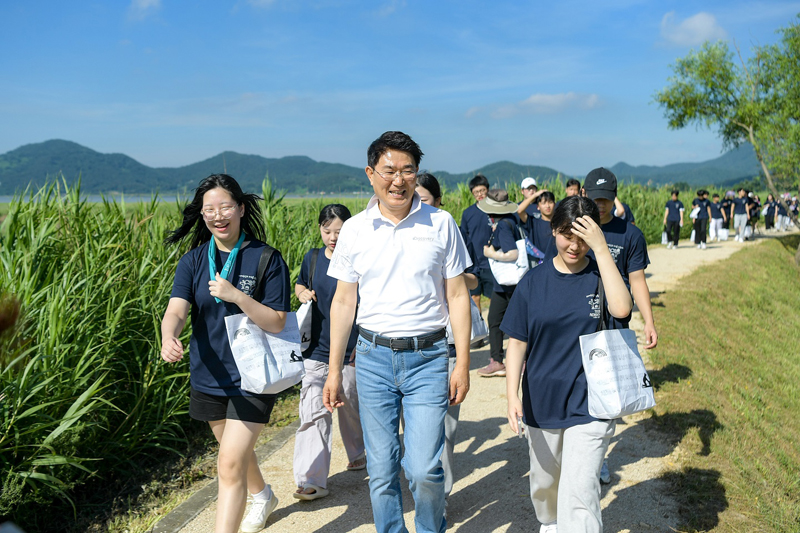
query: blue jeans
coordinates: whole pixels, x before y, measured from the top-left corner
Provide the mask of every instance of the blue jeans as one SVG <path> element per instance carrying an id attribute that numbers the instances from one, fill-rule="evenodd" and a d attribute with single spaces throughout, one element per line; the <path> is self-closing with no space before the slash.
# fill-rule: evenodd
<path id="1" fill-rule="evenodd" d="M 374 344 L 360 335 L 356 347 L 356 380 L 358 384 L 359 409 L 365 444 L 371 501 L 376 529 L 380 533 L 407 533 L 403 516 L 402 496 L 399 475 L 402 464 L 415 504 L 415 524 L 417 533 L 444 533 L 446 528 L 444 513 L 445 504 L 444 479 L 441 457 L 444 446 L 444 420 L 448 405 L 448 350 L 446 340 L 442 339 L 431 347 L 419 350 L 395 350 Z M 405 422 L 404 435 L 405 454 L 402 459 L 399 432 L 401 405 Z"/>

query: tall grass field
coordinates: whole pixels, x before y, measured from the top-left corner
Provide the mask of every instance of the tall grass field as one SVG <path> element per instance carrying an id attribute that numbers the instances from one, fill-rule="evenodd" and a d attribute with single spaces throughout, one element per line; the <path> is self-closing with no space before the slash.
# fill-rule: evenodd
<path id="1" fill-rule="evenodd" d="M 89 203 L 82 197 L 79 187 L 52 186 L 16 198 L 0 212 L 0 302 L 18 302 L 21 313 L 17 326 L 0 337 L 0 517 L 12 518 L 31 532 L 53 530 L 53 516 L 64 522 L 74 513 L 75 495 L 81 488 L 136 472 L 142 463 L 182 452 L 187 443 L 188 361 L 169 366 L 160 360 L 160 319 L 167 304 L 177 261 L 186 250 L 161 244 L 168 231 L 179 226 L 181 206 L 157 201 L 131 204 L 120 202 Z M 318 213 L 330 200 L 285 201 L 265 180 L 262 192 L 268 242 L 281 251 L 295 280 L 304 254 L 312 247 L 321 246 L 317 222 Z M 659 242 L 668 190 L 622 184 L 619 196 L 631 207 L 649 243 Z M 474 201 L 464 185 L 444 195 L 444 206 L 459 222 L 462 211 Z M 565 195 L 562 182 L 543 183 L 560 199 Z M 342 200 L 355 213 L 364 208 L 367 200 Z M 522 200 L 518 185 L 508 186 L 513 199 Z M 188 346 L 189 328 L 181 341 Z M 686 223 L 684 237 L 691 231 Z"/>

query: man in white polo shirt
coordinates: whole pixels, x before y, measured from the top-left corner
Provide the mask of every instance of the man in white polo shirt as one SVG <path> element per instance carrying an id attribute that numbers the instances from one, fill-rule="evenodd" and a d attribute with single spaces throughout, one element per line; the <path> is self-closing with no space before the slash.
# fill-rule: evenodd
<path id="1" fill-rule="evenodd" d="M 323 400 L 329 411 L 343 404 L 341 368 L 347 339 L 360 295 L 358 314 L 359 337 L 356 348 L 356 374 L 361 422 L 364 433 L 371 500 L 377 532 L 406 532 L 399 476 L 401 462 L 415 502 L 415 524 L 417 533 L 443 533 L 446 527 L 444 477 L 440 459 L 444 445 L 444 420 L 447 407 L 462 402 L 469 388 L 470 298 L 462 273 L 471 263 L 457 224 L 448 213 L 423 203 L 415 191 L 416 174 L 422 154 L 418 145 L 403 132 L 386 132 L 369 146 L 366 173 L 375 193 L 365 210 L 344 222 L 327 274 L 339 280 L 331 306 L 331 340 L 329 374 L 323 392 Z M 448 351 L 445 330 L 449 315 L 457 353 L 455 368 L 448 381 Z M 404 432 L 405 455 L 401 458 L 399 431 L 401 407 L 405 421 Z"/>

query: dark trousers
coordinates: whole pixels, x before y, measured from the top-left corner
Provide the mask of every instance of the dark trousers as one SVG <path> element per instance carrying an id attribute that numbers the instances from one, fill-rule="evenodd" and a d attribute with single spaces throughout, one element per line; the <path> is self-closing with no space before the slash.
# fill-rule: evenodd
<path id="1" fill-rule="evenodd" d="M 667 223 L 666 228 L 668 240 L 672 241 L 675 246 L 679 245 L 678 244 L 680 233 L 680 222 L 668 220 Z"/>
<path id="2" fill-rule="evenodd" d="M 765 215 L 765 229 L 768 230 L 773 228 L 774 226 L 774 215 Z"/>
<path id="3" fill-rule="evenodd" d="M 511 292 L 500 293 L 498 292 L 492 292 L 488 315 L 488 321 L 490 349 L 490 355 L 493 360 L 502 363 L 504 359 L 503 341 L 504 335 L 500 328 L 501 323 L 513 292 L 513 288 L 509 288 Z"/>
<path id="4" fill-rule="evenodd" d="M 706 238 L 708 223 L 707 217 L 702 219 L 698 218 L 694 220 L 695 240 L 695 244 L 700 244 L 706 242 Z"/>

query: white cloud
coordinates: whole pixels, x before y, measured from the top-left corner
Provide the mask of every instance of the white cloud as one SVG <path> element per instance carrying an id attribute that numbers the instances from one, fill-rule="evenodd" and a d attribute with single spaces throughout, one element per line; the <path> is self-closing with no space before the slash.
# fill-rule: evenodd
<path id="1" fill-rule="evenodd" d="M 270 6 L 276 1 L 274 0 L 247 0 L 247 3 L 254 7 L 259 8 L 265 8 Z"/>
<path id="2" fill-rule="evenodd" d="M 129 19 L 138 21 L 143 20 L 152 14 L 158 11 L 161 7 L 161 0 L 132 0 L 128 10 L 128 17 Z"/>
<path id="3" fill-rule="evenodd" d="M 381 18 L 386 17 L 392 14 L 399 9 L 403 8 L 407 5 L 405 0 L 390 0 L 386 4 L 379 8 L 375 13 L 377 17 Z"/>
<path id="4" fill-rule="evenodd" d="M 668 43 L 683 47 L 700 45 L 706 41 L 716 41 L 727 38 L 727 33 L 717 22 L 716 18 L 709 13 L 701 12 L 681 21 L 676 21 L 674 10 L 664 15 L 661 22 L 661 35 Z"/>
<path id="5" fill-rule="evenodd" d="M 598 94 L 583 94 L 572 92 L 553 94 L 534 94 L 524 100 L 517 103 L 496 108 L 491 114 L 492 118 L 499 119 L 505 119 L 527 114 L 555 114 L 570 109 L 593 109 L 601 103 Z"/>

